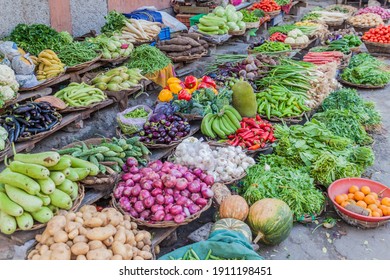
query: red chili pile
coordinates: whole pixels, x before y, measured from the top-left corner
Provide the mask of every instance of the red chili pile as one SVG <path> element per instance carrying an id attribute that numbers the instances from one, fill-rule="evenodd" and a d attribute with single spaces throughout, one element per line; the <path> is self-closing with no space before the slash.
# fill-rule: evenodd
<path id="1" fill-rule="evenodd" d="M 276 139 L 274 136 L 274 129 L 271 123 L 267 121 L 262 119 L 258 114 L 255 118 L 250 118 L 244 117 L 240 123 L 241 127 L 236 132 L 236 133 L 228 136 L 229 140 L 228 143 L 233 146 L 240 146 L 245 149 L 252 150 L 257 150 L 261 148 L 264 148 L 267 143 L 272 143 L 276 141 Z"/>
<path id="2" fill-rule="evenodd" d="M 270 36 L 269 40 L 272 41 L 284 42 L 286 39 L 287 37 L 288 36 L 280 32 L 276 32 L 274 33 Z"/>

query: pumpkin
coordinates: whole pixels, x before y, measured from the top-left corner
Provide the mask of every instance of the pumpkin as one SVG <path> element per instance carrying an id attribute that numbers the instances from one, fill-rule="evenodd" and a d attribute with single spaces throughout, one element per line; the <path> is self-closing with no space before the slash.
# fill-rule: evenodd
<path id="1" fill-rule="evenodd" d="M 228 187 L 225 185 L 221 183 L 214 183 L 211 189 L 212 190 L 214 194 L 214 198 L 217 204 L 220 205 L 223 200 L 229 196 L 231 196 L 231 193 Z"/>
<path id="2" fill-rule="evenodd" d="M 252 230 L 257 237 L 255 238 L 254 243 L 260 242 L 270 245 L 275 245 L 280 243 L 287 238 L 291 231 L 293 226 L 293 213 L 287 204 L 281 200 L 273 198 L 266 198 L 258 201 L 250 207 L 247 221 Z"/>
<path id="3" fill-rule="evenodd" d="M 250 242 L 252 241 L 252 233 L 250 227 L 245 223 L 239 220 L 231 218 L 224 218 L 226 219 L 217 220 L 219 221 L 215 222 L 211 230 L 211 232 L 213 232 L 217 230 L 230 230 L 234 231 L 239 232 L 244 235 L 246 239 Z"/>
<path id="4" fill-rule="evenodd" d="M 227 197 L 222 201 L 222 202 L 219 209 L 220 217 L 223 218 L 232 218 L 237 219 L 243 221 L 247 218 L 249 211 L 249 207 L 245 199 L 242 197 L 238 195 L 232 195 Z"/>

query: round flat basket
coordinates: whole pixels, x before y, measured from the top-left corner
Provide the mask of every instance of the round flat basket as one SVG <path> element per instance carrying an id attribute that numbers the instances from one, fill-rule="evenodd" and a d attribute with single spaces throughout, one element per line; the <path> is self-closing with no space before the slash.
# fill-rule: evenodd
<path id="1" fill-rule="evenodd" d="M 189 114 L 179 113 L 175 113 L 178 115 L 183 118 L 187 119 L 189 121 L 193 121 L 202 120 L 203 118 L 203 116 L 196 114 Z"/>
<path id="2" fill-rule="evenodd" d="M 285 123 L 288 124 L 296 124 L 301 123 L 306 115 L 310 113 L 309 112 L 305 112 L 298 116 L 291 117 L 281 118 L 274 116 L 268 119 L 267 116 L 261 115 L 260 114 L 261 118 L 268 120 L 271 122 Z"/>
<path id="3" fill-rule="evenodd" d="M 377 26 L 369 26 L 369 27 L 357 25 L 352 25 L 355 31 L 356 32 L 360 32 L 364 33 L 368 31 L 372 28 L 374 28 Z"/>
<path id="4" fill-rule="evenodd" d="M 271 19 L 277 16 L 281 13 L 281 10 L 275 10 L 277 11 L 265 12 L 264 11 L 265 15 L 268 15 Z"/>
<path id="5" fill-rule="evenodd" d="M 109 99 L 107 99 L 100 102 L 96 102 L 91 104 L 87 106 L 71 107 L 67 107 L 64 109 L 59 111 L 62 113 L 69 113 L 78 111 L 82 111 L 90 109 L 98 105 L 107 104 L 111 102 Z"/>
<path id="6" fill-rule="evenodd" d="M 340 77 L 339 76 L 338 80 L 341 84 L 356 88 L 367 89 L 381 89 L 386 87 L 386 85 L 376 86 L 370 85 L 354 84 L 350 82 L 344 80 Z"/>
<path id="7" fill-rule="evenodd" d="M 244 30 L 233 31 L 229 31 L 228 34 L 232 36 L 241 36 L 245 34 L 246 30 L 247 29 L 242 29 Z"/>
<path id="8" fill-rule="evenodd" d="M 0 158 L 4 158 L 8 153 L 11 149 L 11 143 L 8 138 L 7 140 L 6 138 L 5 145 L 5 146 L 3 150 L 1 151 L 0 152 Z"/>
<path id="9" fill-rule="evenodd" d="M 130 58 L 130 56 L 125 56 L 127 57 L 120 57 L 112 59 L 108 59 L 100 58 L 100 61 L 109 63 L 115 65 L 124 63 L 124 62 Z"/>
<path id="10" fill-rule="evenodd" d="M 27 88 L 21 88 L 20 87 L 19 92 L 23 92 L 35 90 L 42 88 L 50 84 L 56 84 L 65 74 L 65 72 L 62 73 L 56 77 L 55 77 L 45 80 L 39 84 L 35 86 Z"/>
<path id="11" fill-rule="evenodd" d="M 345 20 L 346 19 L 339 19 L 335 20 L 328 20 L 323 22 L 330 27 L 337 27 L 342 26 Z"/>
<path id="12" fill-rule="evenodd" d="M 266 143 L 266 145 L 262 148 L 261 148 L 254 150 L 243 149 L 244 152 L 249 156 L 251 156 L 261 152 L 264 152 L 269 150 L 272 148 L 272 144 L 270 143 Z M 207 140 L 207 144 L 212 147 L 227 147 L 231 146 L 227 143 L 225 142 L 218 142 L 213 140 L 209 140 L 208 142 Z"/>
<path id="13" fill-rule="evenodd" d="M 71 66 L 66 67 L 66 73 L 72 72 L 79 71 L 86 68 L 99 61 L 100 59 L 101 61 L 101 55 L 96 56 L 93 60 L 82 63 L 77 65 Z"/>
<path id="14" fill-rule="evenodd" d="M 9 100 L 5 101 L 4 105 L 2 105 L 4 106 L 0 108 L 0 112 L 3 111 L 9 106 L 13 104 L 17 103 L 17 101 L 20 95 L 19 92 L 17 92 L 15 97 Z"/>
<path id="15" fill-rule="evenodd" d="M 160 228 L 177 227 L 183 225 L 185 225 L 195 220 L 200 217 L 202 213 L 209 209 L 212 204 L 213 198 L 209 199 L 207 204 L 198 212 L 186 218 L 183 223 L 178 224 L 173 221 L 172 221 L 151 222 L 135 218 L 125 211 L 122 208 L 117 202 L 114 196 L 112 194 L 111 202 L 111 206 L 120 212 L 125 215 L 129 215 L 132 221 L 136 223 L 137 225 L 142 226 L 153 228 Z"/>
<path id="16" fill-rule="evenodd" d="M 311 42 L 309 41 L 310 42 L 299 44 L 288 44 L 290 45 L 292 49 L 304 49 L 308 47 Z"/>
<path id="17" fill-rule="evenodd" d="M 351 217 L 341 212 L 335 207 L 334 208 L 336 212 L 347 224 L 358 227 L 364 229 L 370 229 L 377 228 L 384 225 L 389 222 L 389 220 L 377 222 L 372 222 L 359 220 Z"/>
<path id="18" fill-rule="evenodd" d="M 259 28 L 260 26 L 260 21 L 256 21 L 258 22 L 245 22 L 246 28 L 247 29 L 252 29 Z"/>
<path id="19" fill-rule="evenodd" d="M 243 172 L 240 176 L 229 181 L 223 182 L 225 181 L 218 181 L 215 183 L 221 183 L 227 186 L 230 185 L 232 185 L 236 183 L 242 179 L 247 175 L 245 171 L 244 174 Z"/>
<path id="20" fill-rule="evenodd" d="M 176 63 L 179 62 L 191 62 L 197 60 L 206 55 L 207 55 L 208 51 L 207 50 L 199 54 L 196 54 L 185 56 L 172 57 L 168 55 L 168 56 L 172 61 Z"/>
<path id="21" fill-rule="evenodd" d="M 333 9 L 337 7 L 338 7 L 348 10 L 348 15 L 353 16 L 358 10 L 358 9 L 352 6 L 348 5 L 336 4 L 338 5 L 331 5 L 327 7 L 326 6 L 326 10 L 331 11 L 338 11 Z"/>
<path id="22" fill-rule="evenodd" d="M 78 194 L 77 198 L 73 201 L 73 205 L 71 209 L 68 210 L 70 211 L 77 211 L 80 206 L 82 201 L 84 198 L 85 194 L 85 190 L 83 185 L 81 184 L 77 184 L 79 185 Z M 36 223 L 38 224 L 34 224 L 33 227 L 27 230 L 22 230 L 18 228 L 17 227 L 16 231 L 31 231 L 43 228 L 45 227 L 47 223 L 41 224 L 43 223 Z"/>
<path id="23" fill-rule="evenodd" d="M 31 141 L 35 140 L 42 139 L 51 134 L 61 123 L 62 119 L 62 115 L 58 113 L 54 114 L 57 116 L 58 120 L 56 124 L 52 126 L 49 130 L 42 132 L 36 134 L 28 137 L 19 137 L 15 142 L 19 143 L 20 142 Z"/>
<path id="24" fill-rule="evenodd" d="M 364 43 L 369 53 L 382 54 L 390 54 L 390 44 L 377 43 L 377 42 L 364 41 Z"/>

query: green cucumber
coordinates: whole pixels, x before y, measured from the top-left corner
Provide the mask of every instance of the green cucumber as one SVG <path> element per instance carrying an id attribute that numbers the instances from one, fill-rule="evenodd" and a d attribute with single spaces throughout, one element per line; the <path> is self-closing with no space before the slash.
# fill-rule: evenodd
<path id="1" fill-rule="evenodd" d="M 90 156 L 89 159 L 90 162 L 97 166 L 99 166 L 99 162 L 96 156 L 94 155 L 92 156 Z"/>
<path id="2" fill-rule="evenodd" d="M 37 197 L 41 199 L 43 203 L 43 206 L 46 206 L 50 204 L 51 202 L 50 198 L 49 196 L 44 194 L 39 193 L 38 192 Z"/>
<path id="3" fill-rule="evenodd" d="M 46 223 L 53 217 L 53 213 L 50 209 L 50 208 L 44 206 L 38 211 L 29 213 L 32 215 L 33 219 L 41 223 Z"/>
<path id="4" fill-rule="evenodd" d="M 82 180 L 87 177 L 90 173 L 90 169 L 88 168 L 73 168 L 74 171 L 78 174 L 79 180 Z"/>
<path id="5" fill-rule="evenodd" d="M 50 177 L 46 179 L 36 180 L 40 186 L 40 192 L 44 194 L 49 194 L 53 192 L 56 186 L 54 182 Z"/>
<path id="6" fill-rule="evenodd" d="M 28 163 L 25 163 L 17 161 L 14 161 L 10 163 L 9 167 L 11 171 L 23 174 L 30 177 L 30 178 L 37 179 L 44 179 L 49 177 L 50 171 L 45 167 L 40 165 Z"/>
<path id="7" fill-rule="evenodd" d="M 11 200 L 5 193 L 0 192 L 0 210 L 8 214 L 9 215 L 14 216 L 14 217 L 22 215 L 24 211 L 23 208 L 16 203 Z"/>
<path id="8" fill-rule="evenodd" d="M 78 196 L 78 191 L 79 187 L 77 183 L 76 182 L 72 182 L 73 188 L 72 187 L 72 192 L 73 193 L 69 194 L 72 201 L 76 200 Z"/>
<path id="9" fill-rule="evenodd" d="M 40 187 L 38 183 L 36 181 L 29 177 L 25 175 L 15 172 L 11 171 L 9 168 L 5 168 L 0 174 L 0 183 L 8 184 L 19 188 L 23 190 L 32 195 L 36 194 L 40 191 Z"/>
<path id="10" fill-rule="evenodd" d="M 51 171 L 61 171 L 71 166 L 71 162 L 69 158 L 63 157 L 61 157 L 60 161 L 55 165 L 51 167 L 47 168 Z"/>
<path id="11" fill-rule="evenodd" d="M 62 209 L 69 210 L 72 206 L 72 201 L 69 195 L 62 191 L 58 189 L 56 189 L 53 193 L 49 195 L 51 200 L 51 204 Z"/>
<path id="12" fill-rule="evenodd" d="M 42 152 L 44 153 L 28 154 L 15 154 L 14 156 L 14 160 L 26 163 L 38 164 L 46 167 L 50 167 L 55 165 L 59 162 L 60 158 L 60 154 L 56 152 Z"/>
<path id="13" fill-rule="evenodd" d="M 105 160 L 108 161 L 117 162 L 120 166 L 121 167 L 125 164 L 123 160 L 121 158 L 117 157 L 106 157 Z"/>
<path id="14" fill-rule="evenodd" d="M 90 156 L 95 154 L 98 153 L 103 153 L 111 150 L 107 147 L 95 147 L 97 148 L 93 148 L 89 150 L 85 151 L 78 155 L 78 157 Z"/>
<path id="15" fill-rule="evenodd" d="M 98 153 L 94 155 L 98 161 L 104 161 L 104 157 L 103 154 L 99 153 Z"/>
<path id="16" fill-rule="evenodd" d="M 30 213 L 26 212 L 25 212 L 20 216 L 16 217 L 16 220 L 18 228 L 22 230 L 28 230 L 32 228 L 34 224 L 33 218 Z"/>
<path id="17" fill-rule="evenodd" d="M 70 175 L 66 176 L 66 180 L 67 179 L 74 182 L 77 181 L 81 180 L 79 178 L 79 177 L 78 173 L 73 169 L 75 168 L 68 168 L 69 172 L 69 174 Z"/>
<path id="18" fill-rule="evenodd" d="M 70 168 L 69 167 L 61 171 L 60 172 L 64 174 L 65 177 L 69 175 L 70 173 L 70 169 L 69 171 Z"/>
<path id="19" fill-rule="evenodd" d="M 70 148 L 64 149 L 58 151 L 59 154 L 62 155 L 71 154 L 75 152 L 81 151 L 82 150 L 78 147 L 74 147 Z"/>
<path id="20" fill-rule="evenodd" d="M 18 188 L 9 185 L 5 185 L 6 193 L 10 199 L 22 207 L 25 211 L 32 212 L 38 211 L 43 205 L 43 203 L 41 199 L 35 196 L 31 195 L 24 191 Z"/>
<path id="21" fill-rule="evenodd" d="M 16 219 L 2 211 L 0 211 L 0 231 L 5 234 L 11 234 L 15 232 L 17 226 Z"/>
<path id="22" fill-rule="evenodd" d="M 58 189 L 68 194 L 69 196 L 73 191 L 73 182 L 67 179 L 65 179 L 63 183 L 57 186 L 57 190 Z"/>
<path id="23" fill-rule="evenodd" d="M 118 153 L 113 151 L 106 151 L 108 152 L 104 152 L 103 155 L 106 157 L 114 157 L 118 155 Z"/>
<path id="24" fill-rule="evenodd" d="M 90 171 L 89 175 L 94 176 L 96 176 L 99 172 L 99 168 L 92 163 L 89 162 L 84 160 L 79 159 L 69 156 L 64 156 L 71 160 L 71 166 L 74 168 L 89 168 L 90 170 Z"/>
<path id="25" fill-rule="evenodd" d="M 57 171 L 53 171 L 50 173 L 50 177 L 53 181 L 56 186 L 57 186 L 63 183 L 65 179 L 65 175 L 61 172 Z"/>
<path id="26" fill-rule="evenodd" d="M 123 148 L 118 145 L 111 143 L 103 143 L 101 144 L 100 145 L 100 146 L 107 147 L 112 151 L 120 153 L 121 152 L 123 152 Z"/>

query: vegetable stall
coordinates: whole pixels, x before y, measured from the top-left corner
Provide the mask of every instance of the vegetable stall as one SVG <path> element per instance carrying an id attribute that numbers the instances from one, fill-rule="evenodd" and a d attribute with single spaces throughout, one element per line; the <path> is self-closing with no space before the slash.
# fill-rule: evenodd
<path id="1" fill-rule="evenodd" d="M 200 18 L 192 32 L 173 32 L 165 39 L 158 37 L 165 27 L 162 23 L 126 17 L 115 11 L 108 12 L 100 35 L 77 41 L 67 32 L 58 32 L 45 24 L 17 25 L 5 42 L 0 42 L 0 108 L 0 156 L 4 163 L 0 173 L 0 230 L 3 235 L 22 244 L 29 240 L 36 240 L 26 254 L 26 260 L 140 260 L 163 259 L 180 260 L 263 259 L 254 245 L 266 248 L 286 242 L 295 224 L 301 223 L 311 227 L 328 213 L 330 204 L 344 221 L 353 225 L 350 219 L 380 219 L 380 226 L 390 219 L 389 194 L 385 185 L 384 196 L 369 192 L 360 185 L 336 196 L 333 192 L 339 181 L 352 178 L 362 180 L 375 161 L 374 144 L 376 137 L 372 132 L 381 129 L 382 119 L 373 102 L 365 101 L 354 88 L 378 89 L 386 87 L 390 81 L 389 65 L 375 54 L 388 51 L 388 27 L 382 24 L 390 16 L 379 8 L 363 9 L 355 15 L 353 10 L 342 6 L 313 10 L 296 23 L 274 25 L 263 32 L 264 39 L 238 53 L 211 54 L 220 47 L 215 40 L 246 35 L 252 28 L 260 28 L 262 18 L 276 16 L 289 1 L 261 0 L 240 12 L 233 5 L 219 6 Z M 55 144 L 38 151 L 30 151 L 36 144 L 74 122 L 89 118 L 91 114 L 115 103 L 122 105 L 108 120 L 95 119 L 101 130 L 80 140 Z M 202 241 L 169 251 L 159 244 L 178 229 L 190 228 L 202 218 L 213 224 L 210 234 Z M 228 235 L 240 241 L 221 250 L 218 246 Z M 42 96 L 35 94 L 34 89 L 46 89 L 50 86 L 52 91 Z M 351 24 L 351 28 L 335 28 L 339 22 Z M 204 63 L 202 69 L 190 64 L 196 61 Z M 191 71 L 179 72 L 178 63 Z M 374 27 L 368 30 L 356 30 L 360 27 Z M 379 182 L 367 182 L 373 186 Z M 14 54 L 11 62 L 9 52 Z"/>

